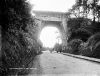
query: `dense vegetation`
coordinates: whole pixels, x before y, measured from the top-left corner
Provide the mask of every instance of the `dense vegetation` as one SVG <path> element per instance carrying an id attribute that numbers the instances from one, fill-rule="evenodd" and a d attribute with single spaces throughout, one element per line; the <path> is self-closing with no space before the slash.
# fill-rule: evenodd
<path id="1" fill-rule="evenodd" d="M 40 46 L 38 42 L 37 43 L 37 38 L 36 34 L 38 26 L 37 27 L 36 22 L 34 18 L 35 17 L 32 17 L 30 13 L 31 9 L 30 5 L 25 1 L 27 0 L 0 0 L 0 30 L 2 27 L 2 34 L 1 32 L 2 36 L 2 50 L 1 52 L 0 50 L 0 74 L 2 74 L 2 76 L 11 75 L 22 75 L 29 72 L 27 71 L 29 70 L 24 69 L 26 68 L 30 68 L 32 64 L 32 60 L 33 60 L 37 53 L 37 51 L 41 50 L 40 49 Z M 1 37 L 0 35 L 0 39 L 1 41 Z M 1 53 L 2 52 L 2 54 Z"/>
<path id="2" fill-rule="evenodd" d="M 68 42 L 67 40 L 68 44 L 67 47 L 66 47 L 64 52 L 76 54 L 87 56 L 91 57 L 100 58 L 100 0 L 76 0 L 76 4 L 74 5 L 73 6 L 69 11 L 70 12 L 66 13 L 70 15 L 68 21 L 67 20 L 68 30 Z M 89 17 L 90 13 L 92 18 L 90 20 Z"/>

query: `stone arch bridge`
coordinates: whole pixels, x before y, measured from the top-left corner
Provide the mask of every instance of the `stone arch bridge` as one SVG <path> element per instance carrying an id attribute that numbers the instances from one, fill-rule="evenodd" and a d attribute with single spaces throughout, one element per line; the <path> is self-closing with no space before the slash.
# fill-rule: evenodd
<path id="1" fill-rule="evenodd" d="M 64 40 L 66 40 L 67 28 L 67 23 L 66 25 L 67 21 L 66 23 L 67 19 L 68 19 L 66 14 L 62 12 L 58 12 L 44 11 L 33 11 L 33 13 L 34 13 L 37 20 L 39 24 L 39 30 L 40 32 L 43 28 L 44 27 L 49 25 L 52 26 L 57 27 L 60 31 L 62 35 L 62 38 L 63 44 L 67 44 L 63 42 L 67 42 Z"/>

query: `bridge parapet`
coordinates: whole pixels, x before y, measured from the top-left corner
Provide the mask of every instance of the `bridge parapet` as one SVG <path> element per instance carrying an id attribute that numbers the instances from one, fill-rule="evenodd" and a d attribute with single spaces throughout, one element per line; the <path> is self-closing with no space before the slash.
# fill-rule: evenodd
<path id="1" fill-rule="evenodd" d="M 62 18 L 52 17 L 44 16 L 46 17 L 35 17 L 37 18 L 44 21 L 62 21 Z"/>
<path id="2" fill-rule="evenodd" d="M 56 12 L 44 11 L 33 11 L 33 13 L 35 13 L 36 18 L 46 21 L 62 21 L 64 19 L 65 15 L 65 13 L 60 12 Z"/>

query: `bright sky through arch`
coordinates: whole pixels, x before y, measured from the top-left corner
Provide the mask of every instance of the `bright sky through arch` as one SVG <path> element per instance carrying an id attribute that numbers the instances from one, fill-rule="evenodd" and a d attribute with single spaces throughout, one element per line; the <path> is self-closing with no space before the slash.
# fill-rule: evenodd
<path id="1" fill-rule="evenodd" d="M 40 39 L 43 44 L 43 47 L 53 48 L 54 47 L 56 43 L 61 44 L 62 42 L 60 31 L 55 27 L 53 27 L 47 26 L 49 27 L 44 27 L 41 32 L 40 35 L 39 39 Z"/>
<path id="2" fill-rule="evenodd" d="M 53 11 L 60 12 L 64 12 L 68 11 L 68 8 L 69 10 L 72 6 L 73 5 L 75 4 L 75 0 L 29 0 L 30 3 L 34 5 L 33 10 L 46 11 Z"/>

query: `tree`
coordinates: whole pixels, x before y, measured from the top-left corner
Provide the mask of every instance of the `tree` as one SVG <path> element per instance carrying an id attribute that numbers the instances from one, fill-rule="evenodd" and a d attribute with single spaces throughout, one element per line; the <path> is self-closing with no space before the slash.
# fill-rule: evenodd
<path id="1" fill-rule="evenodd" d="M 83 17 L 88 18 L 88 16 L 91 12 L 92 10 L 92 14 L 94 22 L 95 22 L 95 21 L 97 18 L 99 22 L 100 18 L 100 2 L 99 4 L 100 0 L 76 0 L 75 6 L 74 4 L 72 8 L 72 9 L 69 10 L 70 14 L 71 15 L 75 15 L 75 17 Z"/>

